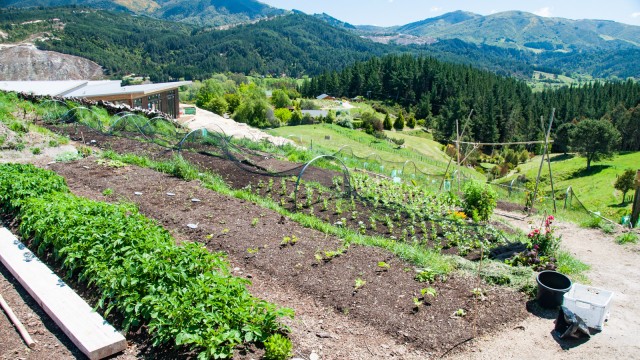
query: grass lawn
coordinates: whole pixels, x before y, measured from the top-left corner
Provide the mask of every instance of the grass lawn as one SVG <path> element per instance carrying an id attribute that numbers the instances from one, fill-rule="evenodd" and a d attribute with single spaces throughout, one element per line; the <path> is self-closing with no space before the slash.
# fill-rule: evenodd
<path id="1" fill-rule="evenodd" d="M 414 151 L 416 151 L 428 157 L 445 163 L 449 161 L 449 157 L 441 150 L 442 145 L 436 141 L 422 137 L 415 136 L 407 133 L 408 132 L 385 131 L 386 135 L 392 138 L 399 138 L 405 140 L 405 147 Z"/>
<path id="2" fill-rule="evenodd" d="M 563 194 L 570 185 L 573 191 L 584 205 L 591 211 L 598 211 L 616 221 L 624 214 L 631 211 L 631 201 L 621 206 L 622 194 L 613 187 L 617 176 L 622 174 L 624 170 L 630 168 L 636 170 L 640 168 L 640 152 L 618 154 L 611 159 L 596 162 L 592 162 L 590 171 L 586 171 L 586 159 L 573 154 L 555 154 L 551 156 L 551 165 L 556 196 L 558 199 L 558 192 Z M 519 165 L 522 174 L 526 175 L 528 179 L 535 179 L 540 165 L 541 157 L 537 156 L 527 163 Z M 548 167 L 545 162 L 541 177 L 544 191 L 550 191 L 550 185 Z M 509 181 L 518 174 L 512 174 L 511 176 L 500 180 L 500 184 Z M 628 192 L 627 197 L 631 196 L 634 192 Z M 563 206 L 561 201 L 558 206 Z"/>

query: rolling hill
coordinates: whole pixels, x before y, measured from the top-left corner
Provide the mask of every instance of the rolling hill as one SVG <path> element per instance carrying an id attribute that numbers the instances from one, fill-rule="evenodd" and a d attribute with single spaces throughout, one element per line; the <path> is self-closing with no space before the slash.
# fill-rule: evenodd
<path id="1" fill-rule="evenodd" d="M 87 0 L 81 5 L 119 10 L 111 14 L 102 10 L 78 11 L 79 0 L 4 0 L 0 6 L 39 6 L 69 4 L 76 6 L 64 8 L 0 9 L 0 26 L 9 31 L 8 38 L 1 42 L 16 42 L 40 31 L 50 31 L 54 40 L 37 43 L 40 48 L 88 58 L 105 67 L 108 74 L 116 76 L 131 72 L 148 75 L 157 80 L 176 78 L 199 79 L 212 73 L 226 71 L 263 74 L 314 75 L 330 69 L 340 69 L 356 61 L 385 54 L 404 52 L 430 56 L 445 61 L 466 64 L 508 76 L 530 79 L 535 70 L 570 76 L 576 74 L 597 78 L 637 78 L 640 73 L 640 42 L 639 27 L 605 21 L 544 18 L 521 12 L 509 12 L 485 16 L 459 11 L 407 25 L 387 28 L 354 26 L 324 14 L 310 16 L 297 11 L 289 12 L 272 8 L 253 0 L 232 1 L 228 0 Z M 64 29 L 51 29 L 31 21 L 63 18 Z M 242 25 L 213 29 L 210 25 L 238 23 Z M 269 17 L 270 21 L 255 21 Z"/>
<path id="2" fill-rule="evenodd" d="M 532 51 L 536 53 L 545 52 L 566 52 L 590 50 L 615 50 L 640 48 L 640 27 L 605 20 L 574 20 L 559 18 L 543 17 L 520 11 L 508 11 L 485 16 L 463 11 L 455 11 L 436 17 L 400 26 L 383 28 L 367 26 L 357 26 L 358 30 L 370 33 L 393 33 L 410 35 L 418 37 L 431 37 L 439 40 L 456 39 L 470 43 Z"/>
<path id="3" fill-rule="evenodd" d="M 37 7 L 80 6 L 101 9 L 127 12 L 151 16 L 161 19 L 184 22 L 198 25 L 215 26 L 243 23 L 255 20 L 284 14 L 287 11 L 274 8 L 255 0 L 81 0 L 4 0 L 0 2 L 0 7 L 18 7 L 22 8 Z"/>
<path id="4" fill-rule="evenodd" d="M 237 26 L 224 30 L 205 28 L 189 24 L 102 10 L 88 10 L 78 11 L 74 8 L 46 8 L 38 9 L 4 10 L 0 19 L 0 27 L 8 28 L 9 41 L 18 42 L 31 37 L 32 33 L 43 32 L 49 33 L 48 40 L 36 42 L 39 48 L 87 58 L 101 64 L 110 76 L 117 76 L 133 73 L 150 76 L 154 81 L 165 81 L 171 79 L 201 79 L 210 77 L 214 72 L 227 72 L 299 76 L 319 74 L 329 69 L 339 69 L 359 60 L 401 50 L 397 47 L 377 44 L 304 14 L 292 14 L 276 17 L 271 20 Z M 57 19 L 65 27 L 51 28 L 52 19 Z"/>
<path id="5" fill-rule="evenodd" d="M 594 49 L 601 50 L 615 50 L 640 47 L 640 27 L 622 24 L 611 21 L 587 20 L 574 20 L 542 17 L 529 13 L 518 11 L 511 11 L 473 18 L 446 26 L 438 27 L 422 27 L 410 28 L 408 33 L 413 35 L 430 36 L 442 39 L 456 38 L 470 43 L 483 44 L 522 49 L 534 51 L 564 51 L 568 52 Z"/>

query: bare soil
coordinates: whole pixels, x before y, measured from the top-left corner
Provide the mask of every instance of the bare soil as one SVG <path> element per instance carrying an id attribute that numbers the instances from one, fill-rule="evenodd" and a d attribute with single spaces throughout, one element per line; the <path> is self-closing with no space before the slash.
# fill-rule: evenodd
<path id="1" fill-rule="evenodd" d="M 342 244 L 341 240 L 306 228 L 252 203 L 224 196 L 202 188 L 197 182 L 187 182 L 150 170 L 129 166 L 117 169 L 99 165 L 91 158 L 72 163 L 47 165 L 51 158 L 22 153 L 21 162 L 33 162 L 56 171 L 65 177 L 73 193 L 102 201 L 130 201 L 136 203 L 144 213 L 172 232 L 178 241 L 200 241 L 212 251 L 225 251 L 237 275 L 252 279 L 250 290 L 256 296 L 296 310 L 296 319 L 284 321 L 290 328 L 296 356 L 305 359 L 318 355 L 323 359 L 418 359 L 446 357 L 458 359 L 494 359 L 583 358 L 593 355 L 603 358 L 640 358 L 640 346 L 634 335 L 640 328 L 637 300 L 640 291 L 639 246 L 617 246 L 611 237 L 594 230 L 582 229 L 571 224 L 559 223 L 558 233 L 563 235 L 563 247 L 592 267 L 588 275 L 593 285 L 616 292 L 609 319 L 603 331 L 585 342 L 562 341 L 553 335 L 555 312 L 542 310 L 522 295 L 504 288 L 481 285 L 487 292 L 487 301 L 477 301 L 469 291 L 477 286 L 477 279 L 455 273 L 447 281 L 428 285 L 437 288 L 438 296 L 416 310 L 412 300 L 426 284 L 415 282 L 413 267 L 388 252 L 375 248 L 351 246 L 343 254 L 328 261 L 318 261 L 314 254 L 327 250 L 337 250 Z M 3 267 L 0 271 L 0 292 L 25 324 L 38 344 L 33 350 L 27 348 L 4 314 L 0 316 L 0 359 L 67 359 L 84 357 Z M 170 157 L 173 153 L 161 150 L 155 145 L 106 136 L 84 128 L 75 139 L 106 149 L 149 155 L 158 158 Z M 116 359 L 148 358 L 190 358 L 178 349 L 149 349 L 150 340 L 143 329 L 127 335 L 130 347 Z M 259 177 L 237 178 L 237 165 L 194 152 L 190 161 L 218 172 L 237 188 L 256 181 Z M 253 359 L 261 357 L 262 350 L 252 347 L 236 351 L 236 358 Z M 514 226 L 527 230 L 539 220 L 517 220 L 522 214 L 505 218 Z M 264 158 L 264 164 L 273 169 L 291 165 Z M 294 245 L 281 246 L 282 238 L 294 235 L 300 240 Z M 451 315 L 458 309 L 465 309 L 468 315 L 459 319 Z M 391 267 L 384 272 L 376 265 L 380 261 L 386 261 Z M 355 279 L 366 280 L 365 285 L 355 290 Z M 327 178 L 323 170 L 319 170 L 313 178 Z M 101 193 L 107 187 L 114 193 L 107 197 Z M 520 210 L 504 205 L 501 210 Z M 190 229 L 186 224 L 198 224 L 197 229 Z"/>
<path id="2" fill-rule="evenodd" d="M 275 213 L 242 200 L 226 197 L 202 188 L 197 182 L 187 182 L 152 171 L 131 166 L 116 170 L 99 164 L 90 159 L 77 162 L 51 165 L 52 169 L 64 176 L 73 192 L 79 195 L 103 201 L 128 201 L 136 203 L 144 214 L 159 221 L 164 227 L 171 230 L 177 239 L 203 242 L 211 251 L 224 251 L 241 275 L 249 277 L 258 285 L 258 279 L 268 279 L 295 299 L 312 297 L 313 303 L 294 309 L 298 313 L 307 313 L 305 306 L 326 308 L 335 317 L 344 319 L 341 326 L 345 329 L 362 326 L 374 328 L 386 337 L 389 348 L 393 343 L 405 344 L 410 352 L 417 351 L 424 356 L 442 354 L 459 343 L 472 337 L 498 329 L 517 318 L 525 317 L 524 296 L 508 289 L 483 285 L 487 292 L 487 299 L 483 301 L 476 300 L 471 292 L 478 280 L 454 273 L 446 282 L 431 284 L 439 292 L 435 299 L 425 299 L 428 304 L 415 309 L 412 297 L 419 297 L 420 289 L 428 285 L 414 281 L 415 269 L 387 252 L 376 248 L 352 246 L 342 254 L 327 261 L 317 261 L 315 254 L 342 248 L 342 240 L 300 226 Z M 315 332 L 316 338 L 338 340 L 344 331 L 336 328 L 332 332 L 321 328 Z M 300 240 L 294 245 L 280 245 L 284 237 L 294 235 Z M 304 355 L 318 348 L 305 348 L 305 343 L 297 343 L 297 349 Z M 463 308 L 469 315 L 459 318 L 454 317 L 453 312 Z M 391 267 L 383 272 L 376 264 L 385 260 Z M 367 283 L 359 289 L 355 289 L 355 279 L 363 279 Z M 367 332 L 362 332 L 362 342 L 373 341 Z M 105 188 L 113 189 L 113 194 L 108 197 L 101 195 Z M 326 352 L 325 358 L 344 358 Z M 191 229 L 186 224 L 198 224 L 197 229 Z M 255 296 L 270 298 L 256 291 Z M 255 278 L 254 273 L 263 275 Z"/>

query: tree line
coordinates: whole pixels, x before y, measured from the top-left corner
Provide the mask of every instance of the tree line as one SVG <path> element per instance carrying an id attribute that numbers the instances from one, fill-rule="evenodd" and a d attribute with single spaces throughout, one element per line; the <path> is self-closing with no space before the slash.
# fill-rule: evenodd
<path id="1" fill-rule="evenodd" d="M 368 99 L 401 105 L 407 113 L 413 114 L 434 131 L 434 138 L 445 144 L 455 139 L 457 119 L 460 127 L 466 124 L 467 118 L 473 109 L 465 134 L 465 140 L 489 143 L 540 140 L 544 138 L 544 130 L 552 109 L 556 110 L 552 133 L 557 142 L 554 146 L 554 151 L 566 151 L 573 127 L 585 119 L 593 119 L 605 121 L 612 125 L 620 139 L 614 143 L 614 150 L 640 151 L 640 84 L 632 81 L 600 82 L 539 92 L 534 92 L 522 81 L 463 65 L 442 62 L 431 57 L 406 55 L 383 56 L 356 63 L 339 71 L 328 71 L 305 82 L 299 90 L 303 96 L 310 97 L 325 93 L 338 97 L 350 97 L 363 96 Z"/>

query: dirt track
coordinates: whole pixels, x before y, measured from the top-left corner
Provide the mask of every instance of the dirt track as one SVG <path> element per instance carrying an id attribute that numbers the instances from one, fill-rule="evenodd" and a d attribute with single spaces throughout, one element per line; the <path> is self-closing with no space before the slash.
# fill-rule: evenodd
<path id="1" fill-rule="evenodd" d="M 477 351 L 456 355 L 456 359 L 573 359 L 579 360 L 590 359 L 640 359 L 640 341 L 637 336 L 640 330 L 640 245 L 619 245 L 614 242 L 614 236 L 603 234 L 600 230 L 585 229 L 570 223 L 558 223 L 557 234 L 562 235 L 562 247 L 582 261 L 591 266 L 591 270 L 587 274 L 593 286 L 614 292 L 609 319 L 601 332 L 593 336 L 587 342 L 559 340 L 553 333 L 556 311 L 542 311 L 530 316 L 515 327 L 507 328 L 500 334 L 474 342 L 473 347 Z M 513 225 L 525 231 L 529 230 L 531 225 L 540 225 L 540 218 L 533 223 L 505 218 Z"/>

